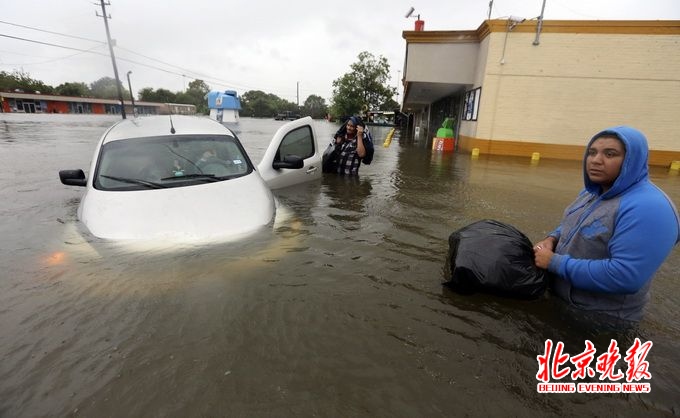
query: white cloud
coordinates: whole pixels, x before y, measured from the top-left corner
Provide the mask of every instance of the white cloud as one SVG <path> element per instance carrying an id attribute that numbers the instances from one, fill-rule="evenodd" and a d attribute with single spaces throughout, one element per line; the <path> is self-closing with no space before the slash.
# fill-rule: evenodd
<path id="1" fill-rule="evenodd" d="M 333 81 L 346 73 L 358 54 L 365 50 L 388 59 L 393 75 L 392 85 L 397 85 L 397 72 L 402 69 L 405 45 L 401 31 L 413 29 L 415 19 L 403 17 L 411 5 L 424 21 L 426 30 L 464 30 L 477 28 L 488 15 L 488 0 L 462 2 L 446 1 L 437 2 L 395 0 L 355 1 L 333 4 L 316 0 L 285 2 L 276 1 L 154 0 L 112 0 L 107 10 L 111 15 L 110 25 L 112 36 L 123 49 L 116 49 L 120 77 L 124 83 L 127 71 L 132 70 L 133 89 L 148 87 L 180 91 L 194 78 L 202 78 L 215 89 L 235 88 L 240 94 L 255 88 L 294 101 L 298 81 L 301 103 L 311 93 L 330 99 Z M 96 55 L 0 37 L 0 70 L 9 71 L 21 68 L 35 78 L 55 86 L 66 81 L 90 82 L 113 73 L 107 47 L 95 43 L 0 23 L 0 34 L 85 49 L 93 48 L 104 55 Z M 24 0 L 4 3 L 1 21 L 102 41 L 106 39 L 103 20 L 94 13 L 102 10 L 88 0 Z M 680 19 L 680 2 L 676 0 L 546 0 L 545 19 Z M 493 0 L 492 19 L 512 15 L 530 18 L 540 15 L 542 0 Z M 149 60 L 126 50 L 154 58 Z"/>

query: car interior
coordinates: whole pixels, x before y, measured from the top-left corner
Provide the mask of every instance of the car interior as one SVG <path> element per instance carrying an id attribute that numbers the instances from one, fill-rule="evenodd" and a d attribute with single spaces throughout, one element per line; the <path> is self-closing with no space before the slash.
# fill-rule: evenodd
<path id="1" fill-rule="evenodd" d="M 253 169 L 232 137 L 206 137 L 196 136 L 179 140 L 175 137 L 147 139 L 135 139 L 116 141 L 105 144 L 100 153 L 94 187 L 103 190 L 142 190 L 152 186 L 167 187 L 177 187 L 205 183 L 206 179 L 217 180 L 225 180 L 248 174 Z"/>

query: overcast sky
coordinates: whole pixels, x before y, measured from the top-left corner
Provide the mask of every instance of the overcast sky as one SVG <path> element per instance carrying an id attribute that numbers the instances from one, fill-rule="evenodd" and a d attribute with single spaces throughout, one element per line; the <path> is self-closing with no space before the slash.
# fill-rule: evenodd
<path id="1" fill-rule="evenodd" d="M 115 50 L 120 78 L 127 88 L 126 73 L 130 71 L 133 91 L 148 87 L 180 91 L 195 78 L 204 79 L 213 90 L 235 89 L 240 95 L 249 90 L 261 90 L 296 102 L 298 82 L 300 104 L 310 94 L 322 95 L 328 102 L 332 95 L 332 82 L 350 70 L 349 66 L 362 50 L 387 58 L 391 68 L 392 84 L 395 88 L 403 66 L 405 47 L 402 31 L 413 29 L 415 18 L 404 18 L 411 6 L 425 23 L 425 30 L 475 30 L 488 16 L 489 0 L 374 0 L 331 2 L 321 0 L 287 1 L 255 0 L 109 0 L 108 10 L 111 35 L 118 43 Z M 113 68 L 106 44 L 106 32 L 98 0 L 0 0 L 0 71 L 21 69 L 35 78 L 53 86 L 72 81 L 90 83 L 104 76 L 113 77 Z M 546 0 L 544 19 L 615 20 L 680 20 L 680 0 Z M 540 13 L 543 0 L 494 0 L 491 18 L 503 18 L 511 15 L 535 19 Z M 76 49 L 66 49 L 29 41 L 59 45 Z"/>

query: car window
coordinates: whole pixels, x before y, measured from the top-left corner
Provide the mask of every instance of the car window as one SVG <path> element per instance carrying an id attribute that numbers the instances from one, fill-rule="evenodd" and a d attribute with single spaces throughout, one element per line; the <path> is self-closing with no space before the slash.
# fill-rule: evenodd
<path id="1" fill-rule="evenodd" d="M 222 181 L 242 176 L 252 172 L 253 168 L 251 163 L 238 140 L 231 136 L 221 135 L 190 135 L 180 136 L 175 135 L 149 138 L 135 138 L 109 142 L 102 147 L 99 155 L 94 182 L 94 188 L 105 190 L 140 190 L 152 188 L 183 187 L 215 181 Z"/>
<path id="2" fill-rule="evenodd" d="M 310 126 L 303 126 L 288 133 L 283 139 L 280 145 L 276 156 L 276 160 L 281 160 L 289 155 L 294 155 L 305 159 L 313 156 L 315 152 L 314 145 L 314 140 Z"/>

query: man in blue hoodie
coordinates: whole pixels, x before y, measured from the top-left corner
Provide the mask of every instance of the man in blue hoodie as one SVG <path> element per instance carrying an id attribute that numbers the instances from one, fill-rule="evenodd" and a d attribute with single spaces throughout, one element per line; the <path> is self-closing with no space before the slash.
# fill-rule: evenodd
<path id="1" fill-rule="evenodd" d="M 553 292 L 572 306 L 580 309 L 599 312 L 627 321 L 640 321 L 644 306 L 649 299 L 649 291 L 653 275 L 680 240 L 680 223 L 677 210 L 668 196 L 648 179 L 648 145 L 645 136 L 637 130 L 625 125 L 603 130 L 591 139 L 586 149 L 583 166 L 585 188 L 565 211 L 560 226 L 534 247 L 536 265 L 557 275 L 553 284 Z"/>

